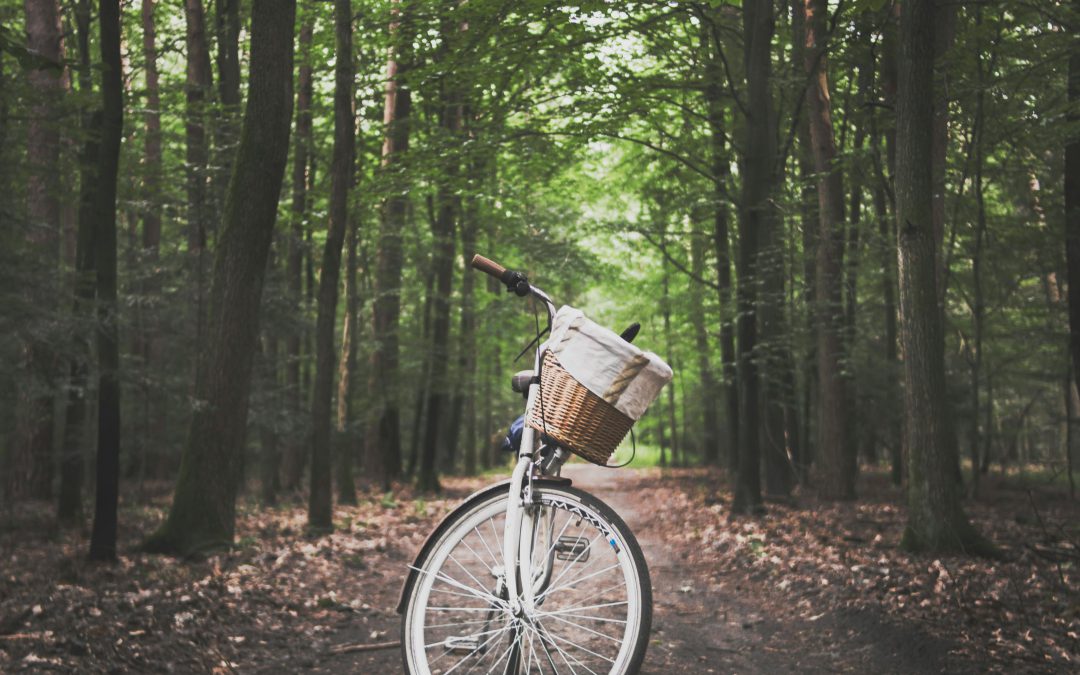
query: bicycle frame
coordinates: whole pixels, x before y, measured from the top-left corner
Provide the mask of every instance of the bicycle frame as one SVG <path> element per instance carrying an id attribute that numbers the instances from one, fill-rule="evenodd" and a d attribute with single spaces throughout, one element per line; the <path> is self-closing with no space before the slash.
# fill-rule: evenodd
<path id="1" fill-rule="evenodd" d="M 521 537 L 522 532 L 532 532 L 535 525 L 535 510 L 526 508 L 531 499 L 531 483 L 538 445 L 538 436 L 536 430 L 526 424 L 523 431 L 516 465 L 511 477 L 503 543 L 504 572 L 511 612 L 519 616 L 525 611 L 532 612 L 535 608 L 535 587 L 533 581 L 532 556 L 532 537 Z M 555 306 L 550 297 L 540 289 L 532 287 L 531 292 L 534 297 L 544 303 L 548 313 L 549 330 L 555 314 Z M 529 385 L 526 407 L 526 420 L 530 416 L 540 396 L 540 385 L 537 380 Z M 548 346 L 548 341 L 544 341 L 537 349 L 534 359 L 534 373 L 539 374 L 542 357 Z M 556 472 L 562 463 L 555 462 Z M 544 565 L 550 568 L 550 561 L 544 561 Z"/>

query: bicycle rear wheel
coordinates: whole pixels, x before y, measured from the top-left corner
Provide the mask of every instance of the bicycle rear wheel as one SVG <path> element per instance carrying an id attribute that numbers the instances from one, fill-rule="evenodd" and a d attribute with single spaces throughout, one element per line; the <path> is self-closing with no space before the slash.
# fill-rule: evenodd
<path id="1" fill-rule="evenodd" d="M 577 488 L 540 482 L 533 485 L 535 525 L 521 536 L 532 540 L 536 608 L 513 613 L 507 596 L 502 551 L 508 489 L 485 494 L 453 514 L 416 565 L 416 576 L 402 616 L 402 655 L 407 672 L 425 675 L 429 673 L 636 673 L 645 655 L 651 624 L 652 602 L 649 572 L 637 541 L 620 517 L 603 502 Z"/>

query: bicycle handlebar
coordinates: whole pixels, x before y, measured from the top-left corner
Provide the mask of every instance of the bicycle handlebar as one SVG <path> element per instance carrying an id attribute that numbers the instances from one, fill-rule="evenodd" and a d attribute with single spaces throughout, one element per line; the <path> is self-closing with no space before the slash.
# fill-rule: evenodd
<path id="1" fill-rule="evenodd" d="M 484 272 L 502 281 L 502 277 L 508 271 L 505 267 L 479 254 L 475 254 L 471 262 L 471 266 L 476 269 Z"/>
<path id="2" fill-rule="evenodd" d="M 532 292 L 532 288 L 524 274 L 506 268 L 498 263 L 476 253 L 471 262 L 472 267 L 497 279 L 507 287 L 508 291 L 512 292 L 521 297 L 525 297 Z"/>

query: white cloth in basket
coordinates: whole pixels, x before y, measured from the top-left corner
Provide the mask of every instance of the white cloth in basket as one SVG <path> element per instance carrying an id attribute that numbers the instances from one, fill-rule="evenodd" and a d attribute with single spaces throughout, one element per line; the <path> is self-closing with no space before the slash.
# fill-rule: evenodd
<path id="1" fill-rule="evenodd" d="M 642 351 L 613 332 L 588 319 L 580 310 L 563 305 L 556 313 L 548 345 L 562 366 L 576 381 L 612 405 L 623 414 L 635 421 L 641 417 L 662 389 L 674 377 L 671 368 L 654 353 Z"/>

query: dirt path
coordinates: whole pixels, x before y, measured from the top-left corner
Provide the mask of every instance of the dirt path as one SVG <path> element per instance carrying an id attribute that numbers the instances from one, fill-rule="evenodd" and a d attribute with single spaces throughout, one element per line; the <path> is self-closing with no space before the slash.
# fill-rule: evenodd
<path id="1" fill-rule="evenodd" d="M 664 521 L 663 483 L 654 473 L 609 469 L 574 463 L 565 472 L 577 486 L 590 491 L 612 506 L 624 519 L 638 538 L 650 568 L 654 601 L 653 636 L 643 673 L 737 673 L 826 672 L 925 673 L 974 671 L 978 669 L 948 656 L 952 646 L 913 627 L 893 625 L 885 618 L 867 610 L 823 614 L 808 621 L 785 609 L 783 594 L 747 579 L 720 579 L 708 561 L 670 535 L 672 524 Z"/>
<path id="2" fill-rule="evenodd" d="M 597 495 L 623 517 L 640 542 L 650 569 L 654 601 L 653 636 L 642 672 L 647 674 L 696 673 L 824 673 L 847 672 L 902 673 L 974 672 L 980 669 L 950 656 L 952 645 L 911 626 L 897 626 L 880 614 L 862 609 L 802 617 L 779 590 L 748 577 L 724 578 L 707 557 L 670 534 L 678 531 L 679 523 L 669 522 L 664 506 L 673 486 L 653 471 L 614 470 L 574 463 L 563 472 L 579 487 Z M 393 611 L 396 587 L 391 571 L 386 571 L 386 588 L 379 592 L 385 606 L 368 615 L 361 630 L 345 629 L 332 637 L 331 642 L 370 642 L 375 634 L 382 640 L 398 639 L 398 617 Z M 401 667 L 398 650 L 336 656 L 324 655 L 304 665 L 319 672 L 397 673 Z"/>

